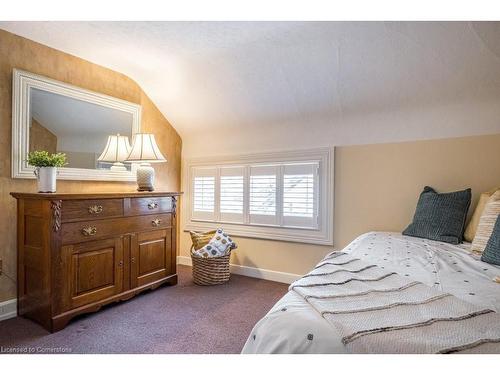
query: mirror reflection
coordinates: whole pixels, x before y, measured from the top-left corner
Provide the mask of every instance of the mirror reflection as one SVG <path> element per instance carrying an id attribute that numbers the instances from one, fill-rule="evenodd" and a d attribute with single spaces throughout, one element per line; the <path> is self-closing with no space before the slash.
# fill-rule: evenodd
<path id="1" fill-rule="evenodd" d="M 126 170 L 131 168 L 130 163 L 122 163 L 128 154 L 132 137 L 133 115 L 127 112 L 72 98 L 31 87 L 30 92 L 29 151 L 45 150 L 51 153 L 61 152 L 67 155 L 68 168 Z"/>

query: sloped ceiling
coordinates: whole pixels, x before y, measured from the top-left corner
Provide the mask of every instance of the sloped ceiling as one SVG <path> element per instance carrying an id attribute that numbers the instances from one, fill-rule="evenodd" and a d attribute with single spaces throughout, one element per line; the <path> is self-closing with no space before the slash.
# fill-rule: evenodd
<path id="1" fill-rule="evenodd" d="M 407 107 L 413 108 L 486 98 L 500 98 L 500 23 L 492 22 L 473 23 L 469 22 L 0 22 L 0 28 L 83 58 L 126 74 L 138 82 L 182 136 L 205 130 L 249 128 L 264 129 L 289 120 L 309 126 L 311 118 L 321 118 L 335 126 L 336 119 Z"/>

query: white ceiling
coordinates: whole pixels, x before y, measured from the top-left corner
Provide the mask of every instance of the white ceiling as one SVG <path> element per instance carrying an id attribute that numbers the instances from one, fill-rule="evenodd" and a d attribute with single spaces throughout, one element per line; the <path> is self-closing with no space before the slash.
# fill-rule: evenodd
<path id="1" fill-rule="evenodd" d="M 137 81 L 182 136 L 205 130 L 263 129 L 291 121 L 304 124 L 306 128 L 319 117 L 334 127 L 338 120 L 385 111 L 461 102 L 468 100 L 480 101 L 484 98 L 500 98 L 500 23 L 438 22 L 0 22 L 1 28 L 121 72 Z"/>

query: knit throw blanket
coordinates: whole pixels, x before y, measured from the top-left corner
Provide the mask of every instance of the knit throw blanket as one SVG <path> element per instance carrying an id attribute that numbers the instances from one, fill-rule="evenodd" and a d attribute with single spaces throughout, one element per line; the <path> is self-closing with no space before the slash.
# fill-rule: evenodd
<path id="1" fill-rule="evenodd" d="M 290 288 L 299 294 L 329 322 L 341 335 L 343 343 L 351 353 L 421 353 L 492 352 L 500 353 L 500 314 L 488 309 L 477 307 L 454 296 L 392 272 L 388 272 L 376 265 L 368 264 L 343 252 L 335 252 L 326 257 L 314 270 L 292 284 Z"/>

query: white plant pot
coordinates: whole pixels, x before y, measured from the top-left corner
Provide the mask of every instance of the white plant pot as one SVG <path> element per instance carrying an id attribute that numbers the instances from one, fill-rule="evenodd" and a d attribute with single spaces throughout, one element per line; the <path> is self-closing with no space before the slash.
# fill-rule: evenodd
<path id="1" fill-rule="evenodd" d="M 43 193 L 52 192 L 56 192 L 56 183 L 57 167 L 41 167 L 35 169 L 35 174 L 37 178 L 38 186 L 38 192 Z"/>

